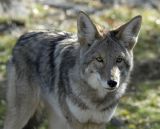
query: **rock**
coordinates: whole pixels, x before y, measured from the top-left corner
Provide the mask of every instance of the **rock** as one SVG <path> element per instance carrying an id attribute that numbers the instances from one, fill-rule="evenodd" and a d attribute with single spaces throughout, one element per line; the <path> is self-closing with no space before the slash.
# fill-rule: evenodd
<path id="1" fill-rule="evenodd" d="M 132 74 L 131 83 L 138 83 L 149 80 L 156 80 L 160 79 L 160 58 L 156 58 L 156 59 L 142 61 L 140 62 L 135 62 L 135 66 L 133 71 Z"/>
<path id="2" fill-rule="evenodd" d="M 157 9 L 160 9 L 160 1 L 158 0 L 101 0 L 101 2 L 105 4 L 109 4 L 114 6 L 125 5 L 132 7 L 149 7 Z"/>

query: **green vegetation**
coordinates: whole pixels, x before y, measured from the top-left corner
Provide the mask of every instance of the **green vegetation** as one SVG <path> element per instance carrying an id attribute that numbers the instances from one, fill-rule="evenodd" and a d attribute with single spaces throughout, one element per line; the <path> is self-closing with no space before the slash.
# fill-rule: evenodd
<path id="1" fill-rule="evenodd" d="M 108 124 L 108 129 L 121 129 L 119 128 L 128 129 L 160 129 L 160 79 L 155 81 L 149 80 L 142 82 L 143 80 L 137 84 L 132 83 L 132 87 L 136 90 L 130 90 L 122 99 L 121 103 L 120 103 L 116 112 L 116 117 L 117 117 L 124 121 L 122 126 L 118 127 L 112 124 Z M 48 29 L 53 30 L 54 28 L 58 29 L 72 32 L 76 32 L 76 16 L 67 16 L 63 11 L 53 8 L 47 6 L 43 6 L 40 4 L 34 4 L 30 8 L 30 14 L 23 18 L 19 17 L 16 19 L 25 23 L 22 27 L 17 26 L 16 28 L 12 28 L 4 30 L 4 32 L 0 32 L 0 88 L 3 89 L 5 88 L 4 82 L 6 74 L 5 69 L 7 61 L 11 55 L 12 49 L 18 38 L 21 34 L 29 30 L 41 30 Z M 121 7 L 111 8 L 107 8 L 97 14 L 92 14 L 91 17 L 96 21 L 94 22 L 106 27 L 107 29 L 114 28 L 121 24 L 125 22 L 136 15 L 143 15 L 143 22 L 141 31 L 139 41 L 134 52 L 135 52 L 135 59 L 138 61 L 150 59 L 158 59 L 160 52 L 160 17 L 159 12 L 153 9 L 131 8 L 125 6 Z M 5 106 L 6 104 L 4 100 L 4 90 L 0 90 L 0 128 L 2 128 L 3 119 L 4 119 Z M 9 16 L 3 17 L 5 16 L 0 16 L 0 24 L 4 23 L 11 24 L 13 19 L 14 18 Z M 96 5 L 89 3 L 93 7 L 98 5 Z M 43 125 L 40 129 L 46 129 Z"/>

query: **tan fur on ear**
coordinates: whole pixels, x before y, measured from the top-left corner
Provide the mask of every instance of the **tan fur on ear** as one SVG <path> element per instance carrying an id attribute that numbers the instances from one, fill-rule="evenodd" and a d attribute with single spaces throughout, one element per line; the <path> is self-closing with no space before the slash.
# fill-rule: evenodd
<path id="1" fill-rule="evenodd" d="M 96 23 L 96 27 L 99 34 L 97 35 L 101 38 L 107 37 L 106 36 L 109 31 L 105 28 L 97 24 Z"/>

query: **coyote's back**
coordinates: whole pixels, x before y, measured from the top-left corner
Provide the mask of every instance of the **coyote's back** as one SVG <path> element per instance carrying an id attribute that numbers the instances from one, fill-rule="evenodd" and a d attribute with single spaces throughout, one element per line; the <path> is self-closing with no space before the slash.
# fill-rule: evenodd
<path id="1" fill-rule="evenodd" d="M 49 119 L 49 129 L 105 129 L 105 125 L 111 118 L 122 95 L 124 94 L 129 76 L 133 66 L 133 56 L 132 52 L 137 40 L 141 23 L 141 17 L 137 16 L 127 23 L 115 30 L 109 31 L 99 32 L 96 27 L 88 16 L 82 12 L 79 15 L 77 25 L 78 31 L 77 36 L 69 33 L 59 32 L 33 32 L 25 34 L 19 39 L 13 50 L 13 55 L 8 64 L 8 84 L 7 101 L 8 101 L 6 118 L 4 125 L 4 129 L 22 129 L 33 115 L 39 107 L 39 106 L 42 101 L 47 110 Z"/>

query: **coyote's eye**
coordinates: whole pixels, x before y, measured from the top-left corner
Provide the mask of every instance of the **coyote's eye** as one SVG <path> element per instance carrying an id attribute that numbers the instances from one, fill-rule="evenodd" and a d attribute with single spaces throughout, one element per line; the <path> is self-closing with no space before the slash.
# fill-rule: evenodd
<path id="1" fill-rule="evenodd" d="M 124 60 L 123 59 L 122 57 L 118 57 L 116 60 L 116 63 L 120 63 Z"/>
<path id="2" fill-rule="evenodd" d="M 99 62 L 103 63 L 104 62 L 102 58 L 103 57 L 98 57 L 95 59 Z"/>

